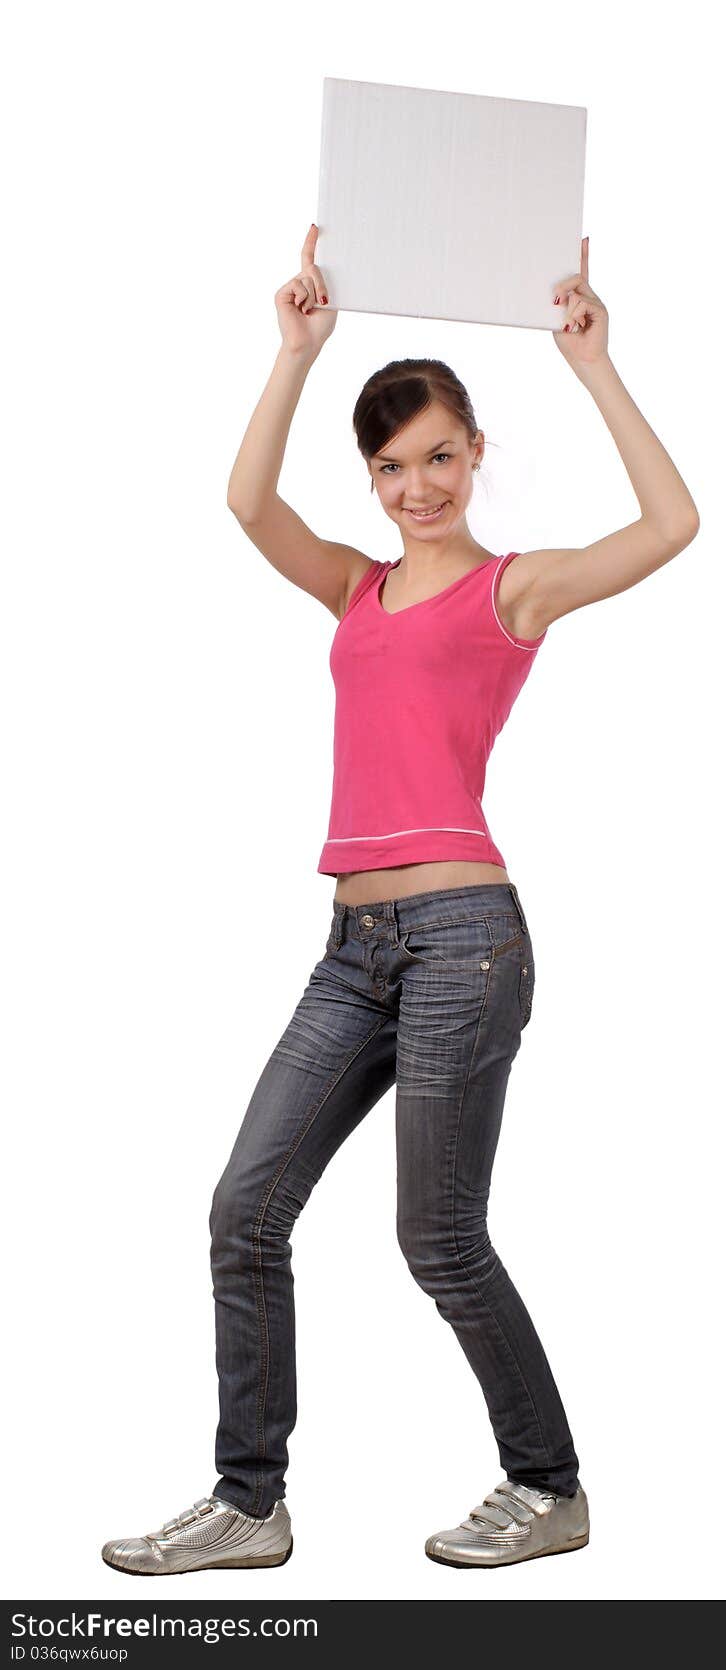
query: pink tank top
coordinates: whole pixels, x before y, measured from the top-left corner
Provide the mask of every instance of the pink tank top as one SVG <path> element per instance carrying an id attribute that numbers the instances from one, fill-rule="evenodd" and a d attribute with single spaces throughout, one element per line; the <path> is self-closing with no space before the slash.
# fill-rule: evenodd
<path id="1" fill-rule="evenodd" d="M 491 837 L 482 810 L 486 765 L 496 737 L 507 718 L 547 632 L 533 640 L 514 637 L 501 623 L 496 606 L 497 584 L 504 568 L 517 552 L 484 561 L 434 596 L 390 614 L 379 599 L 386 575 L 401 562 L 372 562 L 353 593 L 333 638 L 329 659 L 336 692 L 333 752 L 333 787 L 328 833 L 317 871 L 331 875 L 437 860 L 462 860 L 505 864 Z"/>

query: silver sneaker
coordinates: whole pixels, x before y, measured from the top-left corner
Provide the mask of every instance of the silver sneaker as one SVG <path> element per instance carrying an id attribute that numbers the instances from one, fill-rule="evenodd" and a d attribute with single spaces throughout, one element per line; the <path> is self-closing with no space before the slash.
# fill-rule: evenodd
<path id="1" fill-rule="evenodd" d="M 142 1537 L 108 1541 L 102 1548 L 103 1561 L 117 1570 L 138 1575 L 164 1575 L 210 1568 L 254 1568 L 281 1565 L 291 1556 L 293 1544 L 290 1516 L 284 1501 L 279 1499 L 265 1518 L 252 1517 L 213 1495 L 198 1500 L 193 1507 L 163 1525 L 160 1530 Z"/>
<path id="2" fill-rule="evenodd" d="M 560 1553 L 585 1546 L 589 1539 L 589 1518 L 587 1498 L 580 1484 L 574 1497 L 553 1494 L 505 1479 L 458 1527 L 431 1535 L 426 1541 L 425 1552 L 432 1559 L 454 1566 L 501 1566 L 545 1555 Z"/>

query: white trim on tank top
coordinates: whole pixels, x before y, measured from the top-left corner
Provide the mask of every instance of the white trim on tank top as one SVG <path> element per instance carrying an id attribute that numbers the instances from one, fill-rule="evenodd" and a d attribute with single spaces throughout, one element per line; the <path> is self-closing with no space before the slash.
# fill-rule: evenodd
<path id="1" fill-rule="evenodd" d="M 500 558 L 493 575 L 489 594 L 493 612 L 496 621 L 502 633 L 513 647 L 519 648 L 530 653 L 535 649 L 540 646 L 541 638 L 533 640 L 519 640 L 511 635 L 504 625 L 499 616 L 496 605 L 495 598 L 498 576 L 503 566 L 507 562 L 509 557 L 518 555 L 521 553 L 506 553 Z"/>
<path id="2" fill-rule="evenodd" d="M 458 832 L 481 836 L 487 839 L 491 839 L 485 831 L 458 826 L 424 826 L 423 828 L 405 829 L 383 834 L 369 835 L 357 837 L 348 837 L 342 838 L 328 837 L 325 844 L 342 844 L 350 842 L 370 840 L 371 841 L 388 839 L 413 833 L 444 832 Z"/>

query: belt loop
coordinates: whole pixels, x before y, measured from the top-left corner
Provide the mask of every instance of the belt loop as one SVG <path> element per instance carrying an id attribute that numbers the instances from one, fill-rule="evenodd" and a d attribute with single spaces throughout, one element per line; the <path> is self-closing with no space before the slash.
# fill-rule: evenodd
<path id="1" fill-rule="evenodd" d="M 395 899 L 391 903 L 391 914 L 395 937 L 395 943 L 400 945 L 401 939 L 401 926 L 398 903 Z"/>
<path id="2" fill-rule="evenodd" d="M 528 934 L 529 930 L 516 886 L 510 880 L 509 885 L 520 920 L 524 933 Z"/>

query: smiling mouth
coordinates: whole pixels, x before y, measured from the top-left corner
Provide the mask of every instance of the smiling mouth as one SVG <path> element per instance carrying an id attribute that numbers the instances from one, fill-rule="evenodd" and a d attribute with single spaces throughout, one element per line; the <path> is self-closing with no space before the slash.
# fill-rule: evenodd
<path id="1" fill-rule="evenodd" d="M 446 506 L 447 500 L 435 506 L 428 507 L 424 510 L 415 510 L 405 506 L 407 513 L 412 515 L 416 520 L 423 521 L 431 519 L 439 513 Z"/>

